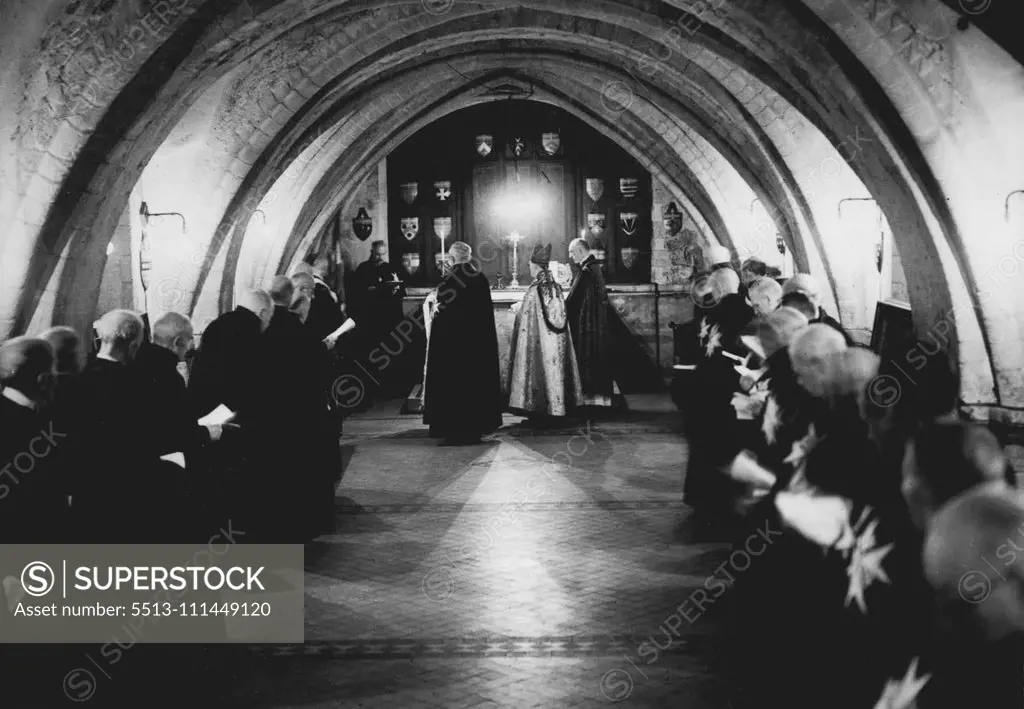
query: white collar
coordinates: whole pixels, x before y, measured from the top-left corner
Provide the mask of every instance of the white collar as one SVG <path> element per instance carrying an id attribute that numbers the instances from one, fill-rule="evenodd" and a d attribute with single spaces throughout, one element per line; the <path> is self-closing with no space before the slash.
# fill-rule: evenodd
<path id="1" fill-rule="evenodd" d="M 2 396 L 19 405 L 34 411 L 37 410 L 37 404 L 30 399 L 21 392 L 15 389 L 9 388 L 4 388 L 0 394 Z"/>

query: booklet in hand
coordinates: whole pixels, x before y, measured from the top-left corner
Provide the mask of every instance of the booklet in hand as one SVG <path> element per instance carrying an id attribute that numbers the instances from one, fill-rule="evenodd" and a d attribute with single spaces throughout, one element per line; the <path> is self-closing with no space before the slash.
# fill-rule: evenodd
<path id="1" fill-rule="evenodd" d="M 227 408 L 224 404 L 222 404 L 205 416 L 198 420 L 198 424 L 202 426 L 223 425 L 231 421 L 236 417 L 236 413 Z"/>
<path id="2" fill-rule="evenodd" d="M 178 452 L 160 456 L 162 461 L 170 462 L 182 468 L 186 468 L 186 462 L 184 454 L 184 453 Z"/>

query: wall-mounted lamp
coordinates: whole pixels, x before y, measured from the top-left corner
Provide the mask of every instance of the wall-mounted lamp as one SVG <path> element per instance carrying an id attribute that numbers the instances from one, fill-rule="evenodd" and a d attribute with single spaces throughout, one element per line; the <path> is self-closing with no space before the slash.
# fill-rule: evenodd
<path id="1" fill-rule="evenodd" d="M 842 207 L 845 202 L 852 202 L 867 201 L 874 202 L 877 200 L 870 198 L 845 198 L 840 200 L 838 204 L 838 216 L 842 219 Z"/>
<path id="2" fill-rule="evenodd" d="M 1024 190 L 1015 190 L 1008 195 L 1005 201 L 1004 214 L 1004 220 L 1009 222 L 1009 215 L 1010 217 L 1009 207 L 1010 199 L 1015 195 L 1020 194 L 1024 194 Z"/>
<path id="3" fill-rule="evenodd" d="M 267 223 L 267 216 L 265 212 L 261 209 L 255 209 L 252 216 L 254 216 L 258 214 L 262 215 L 263 220 L 263 224 L 266 225 Z"/>
<path id="4" fill-rule="evenodd" d="M 182 226 L 183 224 L 182 232 L 187 234 L 187 226 L 185 218 L 181 213 L 149 213 L 148 204 L 144 201 L 140 207 L 140 214 L 146 222 L 151 218 L 169 216 L 178 216 L 182 221 Z"/>

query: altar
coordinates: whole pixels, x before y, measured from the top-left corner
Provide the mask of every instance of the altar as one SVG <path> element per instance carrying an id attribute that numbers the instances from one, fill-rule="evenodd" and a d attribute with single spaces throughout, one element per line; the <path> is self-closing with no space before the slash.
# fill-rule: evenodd
<path id="1" fill-rule="evenodd" d="M 610 303 L 622 324 L 619 346 L 625 353 L 631 346 L 635 357 L 627 371 L 617 371 L 614 376 L 626 392 L 644 386 L 638 383 L 643 377 L 641 357 L 646 360 L 648 379 L 660 375 L 662 383 L 669 378 L 673 367 L 673 334 L 669 324 L 686 322 L 692 319 L 694 305 L 686 286 L 660 286 L 656 284 L 609 285 L 607 289 Z M 507 385 L 509 354 L 515 319 L 514 304 L 521 302 L 526 292 L 526 288 L 491 290 L 496 325 L 503 386 Z M 409 288 L 404 303 L 405 314 L 413 321 L 423 322 L 422 311 L 424 300 L 432 289 L 422 288 Z"/>

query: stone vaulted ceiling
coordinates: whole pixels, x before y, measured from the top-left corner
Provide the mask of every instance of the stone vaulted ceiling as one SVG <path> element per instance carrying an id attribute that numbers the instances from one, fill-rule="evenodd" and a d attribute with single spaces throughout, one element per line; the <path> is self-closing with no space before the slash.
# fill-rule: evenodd
<path id="1" fill-rule="evenodd" d="M 978 9 L 977 2 L 961 13 L 938 0 L 671 0 L 404 0 L 6 0 L 0 13 L 0 222 L 3 226 L 0 328 L 7 334 L 58 321 L 84 327 L 94 317 L 106 250 L 146 170 L 146 201 L 154 211 L 182 212 L 189 222 L 177 256 L 154 265 L 154 279 L 173 284 L 176 307 L 191 313 L 229 307 L 245 252 L 266 276 L 288 265 L 388 154 L 421 127 L 460 108 L 492 100 L 485 88 L 505 79 L 533 87 L 531 99 L 558 106 L 587 121 L 645 165 L 711 241 L 750 251 L 753 199 L 788 244 L 800 269 L 820 275 L 843 322 L 869 327 L 873 305 L 844 235 L 836 204 L 849 197 L 873 197 L 888 220 L 905 265 L 917 332 L 940 326 L 964 368 L 964 392 L 971 403 L 1011 412 L 1024 408 L 1024 287 L 1014 271 L 1024 259 L 1018 224 L 1005 208 L 1009 194 L 1024 187 L 1023 140 L 1015 128 L 1024 113 L 1022 66 L 974 25 L 957 21 Z M 268 238 L 257 239 L 250 226 L 258 210 Z"/>

